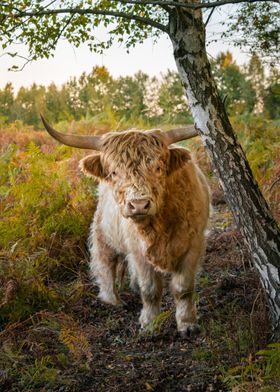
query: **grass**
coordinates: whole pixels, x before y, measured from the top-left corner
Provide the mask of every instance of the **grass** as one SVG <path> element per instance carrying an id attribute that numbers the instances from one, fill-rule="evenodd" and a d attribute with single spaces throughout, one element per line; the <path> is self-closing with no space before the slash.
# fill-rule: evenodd
<path id="1" fill-rule="evenodd" d="M 151 332 L 143 336 L 138 334 L 136 319 L 141 303 L 125 288 L 130 310 L 114 310 L 98 303 L 88 278 L 87 269 L 88 258 L 86 244 L 88 229 L 95 207 L 96 188 L 93 182 L 80 174 L 78 170 L 78 162 L 84 153 L 57 144 L 44 133 L 16 123 L 0 131 L 0 212 L 1 216 L 0 227 L 0 390 L 12 392 L 21 391 L 57 390 L 74 391 L 87 378 L 94 386 L 99 378 L 97 368 L 106 377 L 97 385 L 104 385 L 104 390 L 110 390 L 110 382 L 117 385 L 134 373 L 126 368 L 137 365 L 147 376 L 142 383 L 140 374 L 134 375 L 139 381 L 139 390 L 162 388 L 161 379 L 166 381 L 172 390 L 184 380 L 183 361 L 195 361 L 197 367 L 200 362 L 209 363 L 209 371 L 205 372 L 207 381 L 217 367 L 223 375 L 223 383 L 231 388 L 253 387 L 268 388 L 270 379 L 277 386 L 279 374 L 274 370 L 280 346 L 270 346 L 259 354 L 255 354 L 267 339 L 259 340 L 261 335 L 268 333 L 252 327 L 260 317 L 262 307 L 258 302 L 252 310 L 259 289 L 244 264 L 244 256 L 232 230 L 229 238 L 223 235 L 224 230 L 231 230 L 232 225 L 227 211 L 221 211 L 216 226 L 220 236 L 215 237 L 213 260 L 210 245 L 206 270 L 200 277 L 199 282 L 201 288 L 200 299 L 205 299 L 207 311 L 201 321 L 205 336 L 198 348 L 194 342 L 190 347 L 174 339 L 174 315 L 170 311 L 170 297 L 165 297 L 169 307 L 164 310 L 151 326 Z M 280 197 L 278 177 L 280 169 L 279 138 L 276 124 L 251 118 L 234 119 L 234 125 L 237 130 L 254 172 L 272 208 L 276 218 L 280 219 Z M 198 159 L 216 189 L 218 188 L 201 144 L 197 141 L 189 141 L 189 145 L 197 152 Z M 237 287 L 227 291 L 227 285 L 233 284 L 228 277 L 231 273 L 251 289 L 249 305 L 244 304 L 242 288 Z M 90 119 L 77 125 L 84 133 L 97 132 L 97 126 L 106 131 L 111 125 L 100 120 L 100 125 Z M 124 360 L 115 363 L 114 350 L 121 348 Z M 173 358 L 174 366 L 169 369 L 164 364 L 165 356 Z M 111 366 L 115 378 L 108 382 L 106 378 Z M 141 359 L 144 354 L 148 358 L 144 368 Z M 221 369 L 221 363 L 226 359 L 227 369 Z M 237 367 L 241 357 L 248 359 Z M 233 358 L 228 358 L 228 352 L 233 353 Z M 265 322 L 260 322 L 260 328 L 264 328 Z M 65 124 L 59 124 L 60 129 L 65 128 Z M 115 128 L 122 125 L 113 123 Z"/>
<path id="2" fill-rule="evenodd" d="M 280 385 L 280 369 L 279 365 L 280 361 L 280 343 L 274 343 L 272 344 L 268 344 L 266 348 L 257 352 L 255 359 L 250 354 L 248 358 L 242 358 L 241 364 L 228 370 L 223 377 L 223 381 L 228 385 L 230 389 L 239 392 L 248 392 L 252 391 L 269 392 L 275 392 L 279 391 Z"/>
<path id="3" fill-rule="evenodd" d="M 279 183 L 280 175 L 280 142 L 279 121 L 273 121 L 265 119 L 248 116 L 248 117 L 233 119 L 233 125 L 238 135 L 240 141 L 244 149 L 255 177 L 259 184 L 265 197 L 270 205 L 273 213 L 278 222 L 280 222 L 280 194 L 279 190 L 280 182 Z"/>
<path id="4" fill-rule="evenodd" d="M 69 382 L 69 377 L 61 377 L 61 370 L 74 364 L 85 365 L 90 359 L 89 343 L 86 337 L 67 308 L 76 303 L 83 297 L 88 299 L 93 294 L 86 289 L 88 282 L 86 276 L 87 253 L 85 245 L 89 223 L 94 209 L 94 185 L 84 177 L 80 176 L 76 168 L 79 156 L 68 148 L 56 145 L 43 133 L 32 132 L 29 128 L 21 130 L 15 126 L 1 133 L 3 147 L 0 162 L 1 181 L 0 186 L 0 209 L 1 213 L 0 232 L 0 280 L 1 284 L 0 295 L 3 299 L 0 305 L 0 335 L 2 348 L 0 356 L 0 364 L 4 376 L 3 383 L 8 383 L 10 390 L 15 390 L 30 391 L 45 385 L 51 387 Z M 13 134 L 13 144 L 10 139 Z"/>

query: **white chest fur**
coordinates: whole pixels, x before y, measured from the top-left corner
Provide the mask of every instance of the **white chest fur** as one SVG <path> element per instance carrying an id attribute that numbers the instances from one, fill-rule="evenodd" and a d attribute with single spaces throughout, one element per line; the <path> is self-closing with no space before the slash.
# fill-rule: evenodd
<path id="1" fill-rule="evenodd" d="M 118 205 L 115 200 L 111 189 L 107 184 L 101 183 L 99 186 L 99 203 L 98 208 L 101 213 L 101 217 L 100 226 L 105 236 L 107 244 L 117 251 L 117 253 L 121 253 L 125 255 L 132 253 L 142 254 L 144 256 L 146 249 L 146 244 L 139 234 L 133 221 L 129 218 L 124 218 L 121 213 Z"/>

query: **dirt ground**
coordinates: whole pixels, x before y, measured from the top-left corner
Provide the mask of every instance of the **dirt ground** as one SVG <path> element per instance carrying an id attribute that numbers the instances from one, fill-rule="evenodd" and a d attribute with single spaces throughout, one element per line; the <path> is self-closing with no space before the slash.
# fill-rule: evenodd
<path id="1" fill-rule="evenodd" d="M 74 339 L 71 335 L 71 329 L 58 332 L 49 310 L 44 313 L 48 323 L 35 322 L 33 329 L 20 325 L 9 332 L 11 339 L 20 343 L 21 351 L 17 356 L 13 354 L 16 361 L 20 361 L 23 354 L 30 358 L 46 358 L 46 354 L 59 359 L 58 372 L 55 381 L 50 388 L 49 380 L 53 371 L 47 363 L 35 361 L 36 369 L 31 365 L 32 377 L 25 370 L 23 387 L 16 387 L 16 381 L 9 377 L 0 378 L 0 391 L 65 392 L 136 392 L 140 391 L 175 392 L 191 391 L 195 392 L 210 391 L 229 391 L 223 380 L 229 368 L 238 365 L 243 357 L 247 358 L 267 343 L 269 327 L 263 294 L 259 281 L 254 271 L 240 235 L 223 200 L 216 198 L 204 264 L 197 278 L 196 297 L 198 305 L 201 333 L 195 337 L 182 339 L 177 333 L 174 312 L 174 304 L 168 288 L 168 275 L 162 303 L 162 312 L 149 332 L 140 332 L 138 321 L 141 305 L 140 297 L 129 289 L 127 280 L 121 290 L 121 297 L 126 305 L 122 307 L 114 307 L 100 303 L 96 298 L 97 290 L 91 287 L 86 269 L 82 277 L 86 290 L 92 292 L 91 296 L 80 295 L 75 304 L 66 301 L 66 305 L 61 311 L 65 316 L 70 315 L 77 323 L 79 330 L 75 338 L 78 342 L 73 356 L 65 351 L 65 355 L 58 351 L 58 336 L 71 351 Z M 78 346 L 87 357 L 86 366 L 75 355 Z M 35 385 L 39 371 L 46 372 Z M 31 377 L 31 388 L 28 381 Z"/>

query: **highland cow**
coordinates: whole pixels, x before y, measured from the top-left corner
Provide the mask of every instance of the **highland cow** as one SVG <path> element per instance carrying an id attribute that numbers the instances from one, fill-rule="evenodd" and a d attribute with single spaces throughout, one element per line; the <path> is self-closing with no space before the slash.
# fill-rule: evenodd
<path id="1" fill-rule="evenodd" d="M 184 334 L 192 332 L 196 327 L 197 313 L 194 299 L 195 279 L 205 248 L 205 235 L 209 214 L 209 192 L 206 179 L 192 158 L 189 151 L 172 143 L 195 136 L 196 132 L 193 128 L 177 129 L 164 132 L 156 130 L 142 132 L 133 130 L 119 133 L 108 133 L 102 136 L 79 136 L 62 134 L 56 131 L 42 118 L 47 131 L 55 138 L 66 145 L 95 150 L 95 152 L 81 160 L 80 167 L 85 174 L 98 179 L 99 200 L 90 231 L 89 241 L 90 247 L 90 266 L 91 274 L 99 288 L 99 297 L 103 302 L 114 305 L 121 303 L 116 286 L 116 272 L 119 261 L 127 262 L 131 280 L 131 288 L 139 288 L 143 304 L 139 320 L 142 328 L 147 327 L 159 314 L 163 286 L 162 281 L 165 274 L 171 274 L 171 288 L 176 306 L 176 318 L 178 331 Z"/>

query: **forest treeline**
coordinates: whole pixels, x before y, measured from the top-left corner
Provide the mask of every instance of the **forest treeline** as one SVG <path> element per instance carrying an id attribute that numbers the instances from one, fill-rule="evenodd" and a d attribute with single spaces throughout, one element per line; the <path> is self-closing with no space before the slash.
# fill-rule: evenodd
<path id="1" fill-rule="evenodd" d="M 132 76 L 121 76 L 117 78 L 113 78 L 105 67 L 95 66 L 90 73 L 84 73 L 78 78 L 74 77 L 59 87 L 53 83 L 46 87 L 41 85 L 33 84 L 29 87 L 21 87 L 15 94 L 12 83 L 8 83 L 0 92 L 0 126 L 18 121 L 38 128 L 42 127 L 39 113 L 43 113 L 53 123 L 64 121 L 79 120 L 98 116 L 102 117 L 113 115 L 122 120 L 131 122 L 135 119 L 156 124 L 165 122 L 177 124 L 184 123 L 191 118 L 184 92 L 178 74 L 173 71 L 168 71 L 159 78 L 149 76 L 141 71 Z M 261 61 L 257 56 L 253 56 L 247 65 L 240 67 L 234 60 L 230 52 L 220 53 L 216 59 L 212 61 L 212 71 L 216 79 L 220 93 L 228 112 L 231 116 L 249 113 L 264 113 L 267 118 L 274 119 L 280 117 L 280 91 L 279 72 L 274 67 L 266 77 Z"/>

